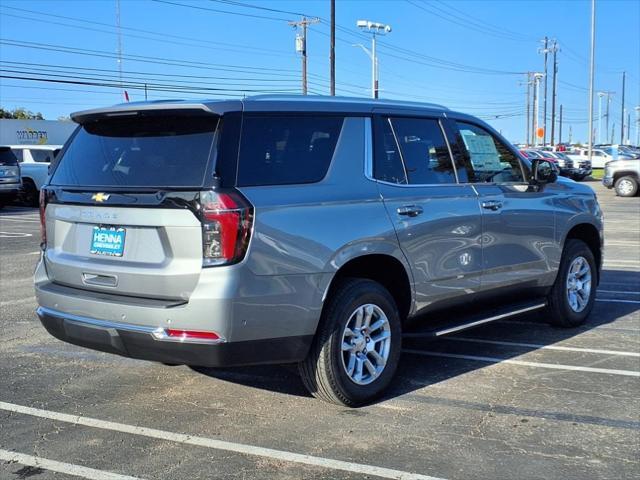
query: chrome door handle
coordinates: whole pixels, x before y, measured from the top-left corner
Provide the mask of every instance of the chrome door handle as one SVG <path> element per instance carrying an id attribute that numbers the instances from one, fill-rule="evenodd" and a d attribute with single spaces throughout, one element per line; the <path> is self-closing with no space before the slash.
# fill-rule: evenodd
<path id="1" fill-rule="evenodd" d="M 489 201 L 485 201 L 481 203 L 482 208 L 494 211 L 501 209 L 503 205 L 500 201 L 491 200 Z"/>
<path id="2" fill-rule="evenodd" d="M 411 217 L 415 217 L 423 213 L 423 208 L 419 206 L 415 205 L 408 205 L 397 208 L 397 214 Z"/>

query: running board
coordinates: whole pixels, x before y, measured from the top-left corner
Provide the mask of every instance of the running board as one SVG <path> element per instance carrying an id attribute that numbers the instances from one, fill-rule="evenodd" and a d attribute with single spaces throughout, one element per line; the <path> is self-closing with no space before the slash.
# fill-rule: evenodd
<path id="1" fill-rule="evenodd" d="M 475 316 L 467 319 L 461 323 L 447 323 L 439 328 L 421 331 L 404 333 L 402 338 L 413 338 L 438 337 L 480 326 L 484 324 L 504 319 L 513 316 L 542 309 L 548 305 L 545 301 L 530 302 L 525 304 L 521 303 L 517 305 L 511 305 L 509 309 L 502 309 L 496 314 L 489 317 Z"/>

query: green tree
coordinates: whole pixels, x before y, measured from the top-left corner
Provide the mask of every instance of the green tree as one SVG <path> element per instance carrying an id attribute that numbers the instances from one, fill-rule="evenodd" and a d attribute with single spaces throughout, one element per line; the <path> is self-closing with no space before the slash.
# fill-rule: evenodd
<path id="1" fill-rule="evenodd" d="M 44 120 L 42 113 L 38 112 L 35 113 L 24 108 L 16 108 L 12 110 L 7 110 L 0 107 L 0 118 L 9 119 L 25 119 Z"/>

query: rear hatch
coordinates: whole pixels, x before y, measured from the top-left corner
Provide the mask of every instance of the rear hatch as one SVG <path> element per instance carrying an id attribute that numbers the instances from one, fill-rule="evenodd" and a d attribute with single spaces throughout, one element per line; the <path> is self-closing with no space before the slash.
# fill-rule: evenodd
<path id="1" fill-rule="evenodd" d="M 0 184 L 15 184 L 20 183 L 20 171 L 18 159 L 13 150 L 9 147 L 0 147 Z"/>
<path id="2" fill-rule="evenodd" d="M 59 284 L 90 290 L 140 297 L 187 300 L 197 284 L 203 265 L 202 225 L 197 210 L 200 195 L 212 173 L 212 160 L 219 117 L 212 114 L 193 115 L 188 112 L 155 112 L 151 114 L 91 119 L 82 124 L 59 159 L 41 201 L 44 208 L 46 269 L 50 280 Z"/>

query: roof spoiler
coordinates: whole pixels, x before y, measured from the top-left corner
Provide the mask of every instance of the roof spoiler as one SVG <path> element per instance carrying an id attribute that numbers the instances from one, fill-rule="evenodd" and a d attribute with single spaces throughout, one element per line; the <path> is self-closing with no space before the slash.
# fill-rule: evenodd
<path id="1" fill-rule="evenodd" d="M 192 116 L 198 116 L 219 115 L 205 104 L 201 103 L 190 103 L 177 101 L 162 101 L 160 102 L 135 102 L 108 107 L 75 112 L 71 114 L 71 119 L 78 124 L 86 124 L 100 119 L 115 118 L 131 118 L 164 114 Z"/>

